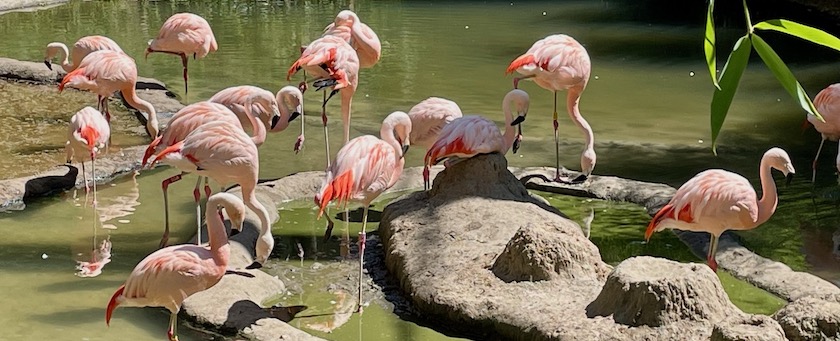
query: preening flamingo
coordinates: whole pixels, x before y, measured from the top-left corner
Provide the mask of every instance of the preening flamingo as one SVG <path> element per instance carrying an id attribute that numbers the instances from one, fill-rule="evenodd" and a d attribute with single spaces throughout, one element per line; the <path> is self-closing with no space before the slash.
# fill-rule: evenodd
<path id="1" fill-rule="evenodd" d="M 75 159 L 81 162 L 83 178 L 86 192 L 88 191 L 87 179 L 84 164 L 85 160 L 90 159 L 92 167 L 92 182 L 94 197 L 93 202 L 95 207 L 97 201 L 96 190 L 95 163 L 96 156 L 104 149 L 106 148 L 110 137 L 110 128 L 107 121 L 99 111 L 91 107 L 85 107 L 73 115 L 71 119 L 68 131 L 68 138 L 65 147 L 66 159 L 67 163 L 71 163 Z"/>
<path id="2" fill-rule="evenodd" d="M 280 89 L 276 95 L 259 87 L 245 85 L 226 88 L 216 93 L 209 101 L 222 104 L 237 113 L 243 127 L 252 127 L 245 116 L 241 112 L 248 99 L 252 100 L 253 104 L 250 110 L 267 127 L 269 132 L 280 132 L 285 130 L 293 120 L 302 114 L 301 105 L 303 101 L 301 91 L 295 86 L 286 86 Z M 303 138 L 303 132 L 300 133 L 299 140 Z"/>
<path id="3" fill-rule="evenodd" d="M 519 81 L 525 79 L 533 80 L 541 87 L 554 93 L 554 103 L 553 122 L 556 157 L 555 166 L 557 170 L 555 181 L 570 182 L 585 181 L 587 177 L 591 175 L 596 163 L 596 154 L 594 150 L 594 134 L 589 124 L 582 116 L 579 109 L 579 101 L 590 77 L 591 65 L 589 56 L 583 46 L 572 37 L 562 34 L 558 34 L 549 36 L 534 43 L 528 51 L 511 62 L 505 73 L 517 72 L 525 76 L 514 78 L 514 88 L 518 88 Z M 585 144 L 581 157 L 581 175 L 574 180 L 560 178 L 557 100 L 557 91 L 567 90 L 567 110 L 571 119 L 583 133 L 585 140 Z"/>
<path id="4" fill-rule="evenodd" d="M 207 101 L 203 101 L 186 106 L 177 112 L 170 121 L 165 131 L 148 145 L 144 154 L 141 168 L 145 166 L 152 155 L 163 153 L 167 148 L 184 140 L 191 133 L 205 124 L 213 122 L 226 122 L 242 129 L 241 121 L 246 120 L 250 126 L 256 127 L 254 135 L 251 139 L 255 145 L 260 146 L 265 140 L 265 127 L 249 111 L 252 105 L 247 104 L 243 106 L 236 103 L 230 105 L 241 109 L 234 112 L 224 105 Z M 161 186 L 164 195 L 165 215 L 165 230 L 160 243 L 160 248 L 167 245 L 169 234 L 168 186 L 178 181 L 188 172 L 182 169 L 182 172 L 162 181 Z M 200 195 L 199 189 L 202 178 L 199 174 L 193 193 L 196 206 L 197 233 L 196 242 L 201 245 L 201 228 Z M 205 195 L 209 197 L 211 192 L 205 176 Z"/>
<path id="5" fill-rule="evenodd" d="M 495 123 L 481 116 L 470 115 L 454 120 L 442 129 L 436 142 L 428 149 L 423 164 L 428 168 L 446 159 L 466 159 L 477 155 L 496 152 L 504 154 L 512 147 L 518 149 L 517 133 L 513 126 L 520 124 L 525 120 L 529 106 L 529 97 L 526 92 L 518 89 L 513 89 L 504 97 L 502 106 L 505 118 L 504 134 L 501 133 Z M 424 180 L 428 183 L 428 172 L 424 172 Z M 518 115 L 514 119 L 512 110 Z"/>
<path id="6" fill-rule="evenodd" d="M 247 135 L 239 125 L 223 121 L 217 121 L 205 124 L 193 131 L 182 140 L 166 148 L 152 160 L 152 165 L 161 160 L 183 171 L 211 178 L 222 186 L 240 184 L 244 203 L 258 216 L 260 223 L 260 235 L 256 245 L 256 261 L 246 268 L 259 268 L 266 262 L 274 246 L 268 212 L 258 200 L 255 191 L 259 174 L 259 157 L 257 147 L 252 138 Z M 253 115 L 248 115 L 254 125 L 261 126 Z M 265 135 L 266 130 L 262 129 L 261 135 Z"/>
<path id="7" fill-rule="evenodd" d="M 437 140 L 442 129 L 448 124 L 454 120 L 463 117 L 460 107 L 454 102 L 447 99 L 436 97 L 430 97 L 413 106 L 408 113 L 412 123 L 412 127 L 411 138 L 412 144 L 424 147 L 427 151 Z M 424 181 L 424 189 L 429 190 L 429 167 L 424 167 L 423 173 Z"/>
<path id="8" fill-rule="evenodd" d="M 203 17 L 190 13 L 177 13 L 168 18 L 162 26 L 156 38 L 149 41 L 145 54 L 146 59 L 150 53 L 158 52 L 176 55 L 180 56 L 183 66 L 183 76 L 185 83 L 185 93 L 188 93 L 188 55 L 192 55 L 194 59 L 201 59 L 219 48 L 212 30 L 209 24 Z"/>
<path id="9" fill-rule="evenodd" d="M 325 96 L 322 108 L 322 121 L 324 126 L 327 163 L 328 167 L 330 163 L 329 143 L 327 126 L 326 105 L 329 99 L 337 92 L 341 91 L 341 106 L 344 131 L 344 145 L 349 141 L 350 131 L 350 122 L 352 98 L 358 85 L 359 59 L 355 51 L 346 41 L 339 37 L 328 35 L 320 38 L 309 44 L 300 56 L 287 71 L 287 81 L 299 70 L 303 69 L 313 75 L 317 79 L 313 83 L 317 91 L 332 86 L 332 90 L 329 96 Z"/>
<path id="10" fill-rule="evenodd" d="M 349 43 L 357 52 L 361 68 L 369 68 L 375 65 L 381 57 L 381 43 L 377 35 L 369 26 L 362 22 L 356 14 L 350 10 L 342 10 L 336 17 L 334 22 L 325 27 L 323 35 L 332 35 L 340 37 Z"/>
<path id="11" fill-rule="evenodd" d="M 230 219 L 232 228 L 242 228 L 245 207 L 239 198 L 231 194 L 222 192 L 215 194 L 208 199 L 205 213 L 209 237 L 209 245 L 176 245 L 157 250 L 139 262 L 123 285 L 116 290 L 106 307 L 106 324 L 109 325 L 113 312 L 118 306 L 141 307 L 164 307 L 170 311 L 170 322 L 167 334 L 170 340 L 177 340 L 177 315 L 184 300 L 195 293 L 209 289 L 218 283 L 226 272 L 230 254 L 230 248 L 222 218 L 220 209 L 224 208 Z"/>
<path id="12" fill-rule="evenodd" d="M 719 236 L 726 230 L 747 230 L 755 228 L 767 221 L 775 211 L 778 201 L 776 185 L 771 173 L 773 168 L 779 170 L 791 181 L 795 170 L 787 153 L 779 148 L 772 148 L 763 154 L 760 164 L 760 178 L 763 196 L 758 200 L 756 192 L 747 179 L 738 174 L 719 169 L 712 169 L 701 172 L 680 187 L 668 204 L 658 211 L 646 229 L 645 237 L 648 241 L 653 233 L 665 229 L 675 229 L 699 232 L 707 232 L 711 234 L 711 240 L 708 251 L 707 260 L 709 267 L 714 271 L 718 270 L 715 258 Z"/>
<path id="13" fill-rule="evenodd" d="M 116 91 L 120 91 L 126 102 L 131 106 L 143 112 L 147 115 L 146 129 L 148 134 L 153 138 L 158 135 L 158 122 L 155 109 L 152 104 L 140 98 L 137 94 L 135 88 L 137 77 L 137 69 L 134 59 L 121 52 L 110 50 L 99 50 L 90 53 L 82 61 L 78 68 L 64 76 L 58 88 L 61 92 L 68 87 L 95 92 L 100 97 L 99 108 L 105 112 L 106 120 L 110 123 L 110 114 L 107 103 L 110 96 Z"/>
<path id="14" fill-rule="evenodd" d="M 86 36 L 79 39 L 73 44 L 72 57 L 67 46 L 63 43 L 59 42 L 52 42 L 47 45 L 45 53 L 44 62 L 47 67 L 52 71 L 52 65 L 51 60 L 57 56 L 61 62 L 61 66 L 65 72 L 70 72 L 76 69 L 80 64 L 84 57 L 93 52 L 99 50 L 111 50 L 119 52 L 123 52 L 119 45 L 110 38 L 103 36 L 94 35 L 92 36 Z M 69 62 L 68 57 L 72 58 L 72 64 Z"/>
<path id="15" fill-rule="evenodd" d="M 822 139 L 816 155 L 812 165 L 813 174 L 812 175 L 812 182 L 815 182 L 817 161 L 823 145 L 826 140 L 836 141 L 840 140 L 840 82 L 829 86 L 818 93 L 814 100 L 814 104 L 818 111 L 823 117 L 825 122 L 820 121 L 816 116 L 808 114 L 807 119 L 821 135 Z M 838 153 L 836 161 L 836 167 L 840 173 L 840 149 L 838 149 Z"/>
<path id="16" fill-rule="evenodd" d="M 353 201 L 360 202 L 363 206 L 363 228 L 359 235 L 359 304 L 358 311 L 362 311 L 362 278 L 368 209 L 371 202 L 383 192 L 394 185 L 401 175 L 405 161 L 404 155 L 410 145 L 411 121 L 406 113 L 397 111 L 387 116 L 383 122 L 380 132 L 381 139 L 371 135 L 356 137 L 341 148 L 334 161 L 327 169 L 326 176 L 318 193 L 315 198 L 315 202 L 319 207 L 319 219 L 327 205 L 334 200 L 340 205 Z"/>

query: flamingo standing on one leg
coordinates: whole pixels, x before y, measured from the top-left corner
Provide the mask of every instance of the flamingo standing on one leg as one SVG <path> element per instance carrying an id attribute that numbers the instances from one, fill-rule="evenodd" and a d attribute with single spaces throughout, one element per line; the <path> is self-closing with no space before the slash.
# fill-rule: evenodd
<path id="1" fill-rule="evenodd" d="M 757 194 L 747 179 L 740 175 L 719 169 L 712 169 L 701 172 L 680 187 L 668 204 L 658 211 L 646 229 L 645 236 L 647 242 L 653 233 L 667 228 L 699 232 L 707 232 L 711 234 L 711 240 L 708 251 L 707 261 L 709 266 L 714 272 L 718 269 L 715 259 L 719 236 L 726 230 L 747 230 L 755 228 L 767 221 L 775 211 L 778 201 L 775 183 L 770 170 L 776 169 L 785 174 L 789 183 L 795 171 L 787 153 L 779 148 L 772 148 L 763 154 L 760 164 L 760 176 L 762 191 L 762 198 L 757 200 Z"/>
<path id="2" fill-rule="evenodd" d="M 152 162 L 152 165 L 161 160 L 184 171 L 208 177 L 222 185 L 240 184 L 245 205 L 256 213 L 260 221 L 260 235 L 256 245 L 256 261 L 246 268 L 260 268 L 267 260 L 274 246 L 268 212 L 258 200 L 255 191 L 259 174 L 259 157 L 257 147 L 253 140 L 237 125 L 222 121 L 206 123 L 193 131 L 182 140 L 168 147 L 158 154 Z M 248 114 L 254 126 L 261 126 L 253 115 Z M 264 128 L 260 134 L 265 135 Z"/>
<path id="3" fill-rule="evenodd" d="M 245 99 L 245 106 L 232 102 L 231 107 L 238 108 L 235 112 L 224 105 L 207 101 L 199 102 L 187 106 L 178 111 L 172 118 L 163 134 L 159 136 L 149 144 L 143 156 L 141 168 L 145 166 L 152 155 L 163 152 L 167 148 L 184 140 L 189 134 L 205 124 L 213 122 L 226 122 L 242 129 L 241 120 L 248 122 L 249 126 L 256 127 L 252 140 L 255 145 L 259 146 L 265 141 L 266 135 L 265 127 L 250 112 L 250 108 L 258 105 L 248 103 L 254 99 Z M 168 186 L 178 181 L 188 172 L 183 171 L 162 181 L 161 186 L 164 195 L 165 217 L 165 230 L 160 243 L 160 247 L 165 247 L 168 241 L 169 233 Z M 200 196 L 199 188 L 202 176 L 199 175 L 193 193 L 196 206 L 197 234 L 196 240 L 197 244 L 201 244 L 201 229 Z M 205 176 L 205 195 L 209 197 L 211 192 Z"/>
<path id="4" fill-rule="evenodd" d="M 447 99 L 436 97 L 430 97 L 413 106 L 408 113 L 412 123 L 412 129 L 411 138 L 412 144 L 422 146 L 428 151 L 437 140 L 442 129 L 448 124 L 454 120 L 463 117 L 460 107 L 454 102 Z M 429 167 L 424 167 L 423 173 L 425 190 L 429 190 Z"/>
<path id="5" fill-rule="evenodd" d="M 152 104 L 140 98 L 137 94 L 135 88 L 137 77 L 137 69 L 134 59 L 121 52 L 109 50 L 100 50 L 89 53 L 82 61 L 78 68 L 64 76 L 58 90 L 62 92 L 65 87 L 69 87 L 96 92 L 100 97 L 100 106 L 104 108 L 106 119 L 110 123 L 110 114 L 107 103 L 110 96 L 116 91 L 120 91 L 126 102 L 131 106 L 147 114 L 146 130 L 153 139 L 158 133 L 158 122 L 155 109 Z"/>
<path id="6" fill-rule="evenodd" d="M 525 76 L 514 78 L 514 88 L 518 88 L 518 82 L 523 79 L 530 79 L 534 81 L 541 87 L 554 93 L 554 106 L 553 119 L 556 160 L 556 176 L 555 181 L 570 182 L 585 181 L 587 177 L 591 175 L 596 163 L 596 154 L 594 150 L 594 134 L 589 124 L 582 116 L 579 109 L 579 101 L 590 77 L 591 65 L 590 59 L 584 47 L 572 37 L 561 34 L 549 36 L 534 43 L 528 51 L 511 62 L 506 71 L 507 74 L 516 71 Z M 572 181 L 560 177 L 557 100 L 557 91 L 568 90 L 567 97 L 567 110 L 570 117 L 583 133 L 585 140 L 585 146 L 581 155 L 581 175 Z"/>
<path id="7" fill-rule="evenodd" d="M 100 50 L 111 50 L 119 52 L 123 52 L 119 45 L 110 38 L 103 36 L 94 35 L 92 36 L 86 36 L 79 39 L 73 44 L 72 57 L 67 46 L 63 43 L 59 42 L 53 42 L 48 44 L 45 51 L 44 64 L 52 71 L 52 65 L 51 60 L 57 55 L 61 63 L 60 65 L 64 71 L 69 73 L 77 68 L 85 57 L 92 52 Z M 69 62 L 68 57 L 72 58 L 72 64 Z"/>
<path id="8" fill-rule="evenodd" d="M 157 37 L 149 42 L 145 54 L 146 59 L 149 53 L 158 52 L 172 54 L 180 56 L 183 66 L 183 76 L 185 83 L 185 93 L 188 93 L 188 55 L 192 54 L 194 59 L 203 58 L 219 48 L 212 30 L 209 24 L 203 17 L 190 13 L 177 13 L 168 18 L 162 26 Z"/>
<path id="9" fill-rule="evenodd" d="M 341 106 L 344 131 L 344 145 L 349 141 L 350 131 L 350 122 L 352 98 L 358 85 L 359 59 L 355 51 L 346 41 L 339 37 L 328 35 L 317 39 L 307 46 L 299 59 L 295 61 L 288 71 L 287 80 L 299 70 L 303 69 L 311 74 L 317 79 L 313 84 L 317 90 L 333 87 L 329 97 L 325 96 L 322 108 L 322 121 L 324 125 L 327 167 L 330 163 L 329 143 L 327 126 L 326 105 L 329 99 L 337 92 L 341 91 Z"/>
<path id="10" fill-rule="evenodd" d="M 209 238 L 209 246 L 193 245 L 176 245 L 157 250 L 139 262 L 123 285 L 118 288 L 109 301 L 106 311 L 106 324 L 109 325 L 114 310 L 119 306 L 142 307 L 164 307 L 170 311 L 170 322 L 167 334 L 169 340 L 177 340 L 177 315 L 184 300 L 195 293 L 209 289 L 218 283 L 226 272 L 230 254 L 230 248 L 222 218 L 221 211 L 212 212 L 224 208 L 230 218 L 232 227 L 242 229 L 245 207 L 239 198 L 231 194 L 222 192 L 211 196 L 207 202 L 206 216 Z"/>
<path id="11" fill-rule="evenodd" d="M 821 133 L 822 139 L 816 155 L 812 165 L 813 174 L 812 175 L 812 182 L 815 182 L 817 161 L 823 145 L 826 140 L 836 141 L 840 140 L 840 83 L 829 85 L 817 94 L 814 100 L 814 104 L 818 111 L 823 117 L 826 122 L 822 122 L 813 115 L 807 115 L 807 121 L 814 125 L 817 131 Z M 836 161 L 836 167 L 840 172 L 840 148 Z"/>
<path id="12" fill-rule="evenodd" d="M 92 183 L 94 195 L 93 202 L 95 208 L 97 200 L 96 191 L 95 162 L 96 157 L 107 145 L 110 135 L 110 128 L 107 121 L 100 112 L 91 107 L 85 107 L 73 115 L 71 119 L 68 131 L 68 138 L 65 146 L 66 160 L 68 164 L 74 159 L 81 161 L 83 178 L 86 192 L 88 191 L 88 187 L 84 163 L 87 158 L 91 159 L 92 169 Z"/>
<path id="13" fill-rule="evenodd" d="M 350 10 L 342 10 L 336 17 L 334 22 L 325 27 L 323 36 L 331 35 L 340 37 L 349 43 L 357 52 L 361 68 L 370 68 L 376 64 L 379 60 L 381 55 L 381 43 L 377 35 L 369 26 L 362 22 L 356 14 Z"/>
<path id="14" fill-rule="evenodd" d="M 337 155 L 334 163 L 327 169 L 326 176 L 318 193 L 315 198 L 315 202 L 320 208 L 318 218 L 322 215 L 325 208 L 333 199 L 340 205 L 352 200 L 363 204 L 363 228 L 359 235 L 359 255 L 360 259 L 359 278 L 359 301 L 358 312 L 362 311 L 362 278 L 368 209 L 371 202 L 383 192 L 394 185 L 401 175 L 405 161 L 404 154 L 408 149 L 412 127 L 411 120 L 406 113 L 397 111 L 387 116 L 383 122 L 380 132 L 381 139 L 371 135 L 366 135 L 355 138 L 341 148 Z"/>
<path id="15" fill-rule="evenodd" d="M 521 123 L 525 120 L 529 106 L 529 97 L 527 93 L 517 88 L 507 93 L 503 100 L 503 110 L 505 118 L 505 127 L 503 135 L 495 123 L 481 116 L 470 115 L 454 120 L 442 129 L 436 142 L 428 149 L 424 161 L 425 167 L 430 167 L 446 159 L 466 159 L 477 155 L 496 152 L 504 154 L 512 147 L 518 150 L 518 143 L 516 131 L 513 126 Z M 514 119 L 512 110 L 516 111 L 517 115 Z"/>

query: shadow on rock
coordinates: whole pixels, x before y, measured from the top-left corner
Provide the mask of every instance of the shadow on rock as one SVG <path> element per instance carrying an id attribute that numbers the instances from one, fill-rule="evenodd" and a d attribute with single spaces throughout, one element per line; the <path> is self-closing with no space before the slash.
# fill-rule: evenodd
<path id="1" fill-rule="evenodd" d="M 68 168 L 67 174 L 61 175 L 53 175 L 38 177 L 28 180 L 25 184 L 25 192 L 23 198 L 24 204 L 29 204 L 39 199 L 71 189 L 75 186 L 77 177 L 79 172 L 77 167 L 70 165 L 60 165 Z"/>
<path id="2" fill-rule="evenodd" d="M 284 322 L 290 322 L 299 313 L 309 308 L 303 305 L 290 306 L 286 307 L 280 306 L 274 306 L 262 308 L 252 301 L 248 300 L 241 300 L 234 303 L 228 310 L 228 319 L 224 322 L 225 327 L 229 327 L 234 328 L 238 331 L 249 327 L 257 321 L 264 318 L 273 318 L 278 319 Z"/>

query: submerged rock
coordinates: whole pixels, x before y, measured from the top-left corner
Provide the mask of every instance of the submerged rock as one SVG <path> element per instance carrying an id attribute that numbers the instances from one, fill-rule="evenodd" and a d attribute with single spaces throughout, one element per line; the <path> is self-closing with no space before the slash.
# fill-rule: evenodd
<path id="1" fill-rule="evenodd" d="M 787 338 L 792 341 L 807 340 L 840 340 L 840 295 L 834 294 L 833 295 L 809 296 L 798 299 L 790 303 L 775 313 L 773 317 L 782 327 Z"/>

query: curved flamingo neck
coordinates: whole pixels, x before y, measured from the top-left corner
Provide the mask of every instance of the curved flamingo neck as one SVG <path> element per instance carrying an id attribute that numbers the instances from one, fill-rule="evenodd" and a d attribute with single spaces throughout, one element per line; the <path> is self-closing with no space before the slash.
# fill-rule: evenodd
<path id="1" fill-rule="evenodd" d="M 251 124 L 253 128 L 253 134 L 254 134 L 251 138 L 254 144 L 259 147 L 265 142 L 266 136 L 266 128 L 262 121 L 258 119 L 253 115 L 251 110 L 253 102 L 249 100 L 245 105 L 245 115 Z"/>
<path id="2" fill-rule="evenodd" d="M 570 117 L 583 134 L 585 139 L 585 150 L 594 150 L 594 134 L 591 127 L 581 114 L 579 108 L 579 102 L 583 89 L 575 87 L 568 90 L 567 99 L 567 110 Z"/>
<path id="3" fill-rule="evenodd" d="M 71 64 L 69 61 L 69 51 L 67 46 L 63 43 L 50 43 L 48 46 L 47 59 L 50 59 L 55 56 L 58 56 L 59 60 L 61 60 L 61 64 L 60 64 L 64 71 L 69 73 L 75 69 L 76 65 Z"/>
<path id="4" fill-rule="evenodd" d="M 124 99 L 130 106 L 146 113 L 148 117 L 147 118 L 146 127 L 153 139 L 157 134 L 159 130 L 158 125 L 158 120 L 156 114 L 156 110 L 150 102 L 144 100 L 137 95 L 133 82 L 132 85 L 121 90 Z"/>
<path id="5" fill-rule="evenodd" d="M 243 195 L 245 205 L 249 207 L 252 211 L 256 213 L 260 223 L 260 232 L 256 246 L 256 254 L 257 262 L 264 263 L 267 259 L 273 247 L 273 238 L 271 234 L 271 228 L 269 220 L 269 214 L 264 205 L 260 202 L 258 200 L 255 193 L 255 184 L 240 184 L 242 188 L 242 197 Z M 264 246 L 268 246 L 267 250 L 262 249 Z"/>
<path id="6" fill-rule="evenodd" d="M 772 176 L 772 169 L 769 163 L 769 158 L 765 155 L 762 159 L 760 165 L 760 179 L 762 190 L 762 196 L 758 203 L 758 215 L 757 220 L 754 226 L 757 226 L 767 221 L 773 214 L 777 206 L 778 201 L 777 188 Z"/>
<path id="7" fill-rule="evenodd" d="M 355 91 L 355 86 L 350 86 L 352 87 L 347 87 L 340 90 L 341 94 L 341 106 L 343 123 L 344 133 L 344 144 L 349 143 L 350 129 L 351 110 L 352 98 Z"/>
<path id="8" fill-rule="evenodd" d="M 214 259 L 221 252 L 223 247 L 229 244 L 224 224 L 214 208 L 221 205 L 230 213 L 237 209 L 235 201 L 231 197 L 230 195 L 217 195 L 209 198 L 206 204 L 205 217 L 207 228 L 210 249 L 214 256 Z"/>
<path id="9" fill-rule="evenodd" d="M 513 117 L 511 109 L 511 102 L 513 101 L 513 97 L 510 94 L 505 96 L 502 107 L 503 109 L 505 120 L 505 127 L 503 135 L 504 146 L 504 150 L 501 152 L 504 154 L 510 149 L 513 143 L 516 138 L 516 130 L 511 124 Z"/>
<path id="10" fill-rule="evenodd" d="M 277 123 L 270 131 L 273 132 L 279 132 L 285 130 L 290 124 L 289 119 L 291 115 L 290 106 L 288 105 L 290 98 L 300 102 L 300 98 L 297 98 L 295 94 L 290 91 L 285 91 L 281 90 L 280 95 L 280 102 L 278 103 L 279 119 Z"/>

